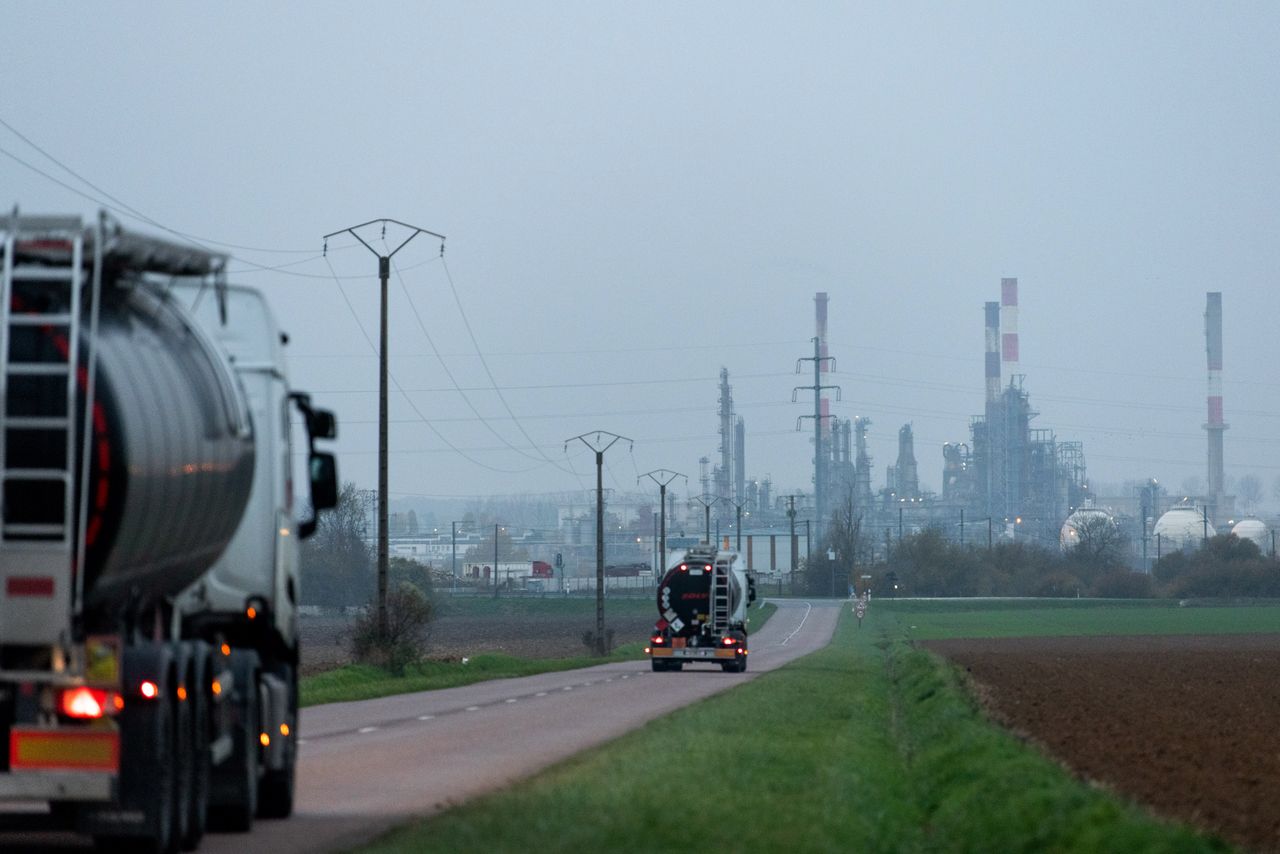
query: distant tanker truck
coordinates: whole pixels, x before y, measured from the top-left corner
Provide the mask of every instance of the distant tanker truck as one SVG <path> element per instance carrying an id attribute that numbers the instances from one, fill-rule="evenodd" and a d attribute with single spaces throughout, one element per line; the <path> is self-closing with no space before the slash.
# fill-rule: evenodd
<path id="1" fill-rule="evenodd" d="M 681 670 L 686 662 L 718 663 L 727 672 L 744 672 L 747 666 L 748 644 L 746 612 L 748 607 L 756 598 L 754 582 L 738 554 L 703 544 L 677 554 L 657 589 L 658 619 L 646 650 L 654 671 Z"/>
<path id="2" fill-rule="evenodd" d="M 315 529 L 315 511 L 335 504 L 334 457 L 314 449 L 314 439 L 334 437 L 334 419 L 287 386 L 282 335 L 259 292 L 224 284 L 225 256 L 122 230 L 106 219 L 87 229 L 78 217 L 18 217 L 0 218 L 0 737 L 0 821 L 17 817 L 18 802 L 49 805 L 25 824 L 73 829 L 124 850 L 162 852 L 197 846 L 212 813 L 229 829 L 247 830 L 255 816 L 285 816 L 292 810 L 298 722 L 298 541 Z M 297 518 L 291 422 L 294 411 L 305 428 L 312 512 Z"/>

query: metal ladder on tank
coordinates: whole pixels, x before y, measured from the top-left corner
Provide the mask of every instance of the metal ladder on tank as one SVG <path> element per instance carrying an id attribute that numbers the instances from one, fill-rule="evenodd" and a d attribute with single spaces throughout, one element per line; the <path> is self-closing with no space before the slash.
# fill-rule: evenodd
<path id="1" fill-rule="evenodd" d="M 711 627 L 713 632 L 719 636 L 728 631 L 731 612 L 731 603 L 730 580 L 731 570 L 729 564 L 717 556 L 712 562 L 711 607 Z"/>
<path id="2" fill-rule="evenodd" d="M 83 542 L 88 490 L 76 490 L 78 463 L 82 482 L 87 482 L 95 368 L 92 358 L 80 373 L 85 282 L 85 228 L 78 217 L 20 217 L 16 215 L 0 222 L 5 229 L 0 308 L 0 505 L 0 549 L 16 556 L 22 570 L 3 564 L 6 599 L 23 598 L 23 611 L 41 611 L 40 603 L 63 611 L 72 604 L 78 609 L 83 580 L 77 561 L 78 544 Z M 93 243 L 95 256 L 91 281 L 89 341 L 97 334 L 102 234 Z M 82 414 L 83 453 L 77 454 L 76 415 Z M 83 385 L 84 410 L 77 412 L 77 397 Z"/>

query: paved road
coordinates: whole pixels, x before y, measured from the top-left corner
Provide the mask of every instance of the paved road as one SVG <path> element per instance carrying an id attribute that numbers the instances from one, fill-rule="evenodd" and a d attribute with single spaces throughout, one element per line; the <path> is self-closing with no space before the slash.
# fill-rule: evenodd
<path id="1" fill-rule="evenodd" d="M 652 673 L 647 662 L 627 662 L 366 701 L 312 707 L 302 711 L 298 796 L 294 817 L 284 821 L 259 821 L 251 835 L 209 835 L 200 849 L 215 854 L 266 851 L 276 854 L 348 848 L 416 815 L 428 814 L 530 775 L 577 752 L 607 742 L 655 718 L 729 688 L 828 644 L 838 615 L 837 603 L 781 600 L 776 614 L 752 640 L 747 674 L 727 674 L 710 665 L 688 666 L 680 673 Z"/>

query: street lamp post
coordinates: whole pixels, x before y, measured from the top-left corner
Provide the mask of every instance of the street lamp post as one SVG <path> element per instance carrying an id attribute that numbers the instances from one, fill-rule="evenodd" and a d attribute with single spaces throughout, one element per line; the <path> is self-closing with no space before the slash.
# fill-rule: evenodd
<path id="1" fill-rule="evenodd" d="M 451 521 L 451 572 L 453 590 L 456 594 L 458 573 L 457 572 L 456 537 L 458 524 L 465 524 L 465 520 L 459 520 L 457 521 Z"/>
<path id="2" fill-rule="evenodd" d="M 626 440 L 629 445 L 633 444 L 631 439 L 606 431 L 597 431 L 569 438 L 565 443 L 566 453 L 569 444 L 575 441 L 580 441 L 594 452 L 597 472 L 597 522 L 596 537 L 597 551 L 596 592 L 597 607 L 596 624 L 596 650 L 599 655 L 605 655 L 604 620 L 604 554 L 603 491 L 602 474 L 604 453 L 619 440 Z"/>

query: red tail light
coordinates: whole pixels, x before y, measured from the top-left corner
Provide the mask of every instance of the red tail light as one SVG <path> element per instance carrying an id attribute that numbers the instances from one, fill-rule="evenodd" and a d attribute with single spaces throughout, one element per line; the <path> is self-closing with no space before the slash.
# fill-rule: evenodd
<path id="1" fill-rule="evenodd" d="M 722 642 L 724 646 L 733 646 L 736 642 L 734 638 L 730 637 L 725 637 Z"/>
<path id="2" fill-rule="evenodd" d="M 63 689 L 61 694 L 60 711 L 67 717 L 84 720 L 98 719 L 111 712 L 118 711 L 122 704 L 113 702 L 117 697 L 104 690 L 82 687 Z"/>
<path id="3" fill-rule="evenodd" d="M 144 680 L 139 687 L 139 692 L 141 696 L 147 699 L 156 699 L 159 695 L 159 687 L 154 681 L 148 680 Z"/>
<path id="4" fill-rule="evenodd" d="M 655 636 L 650 639 L 654 645 L 662 645 L 664 641 L 661 636 Z"/>

